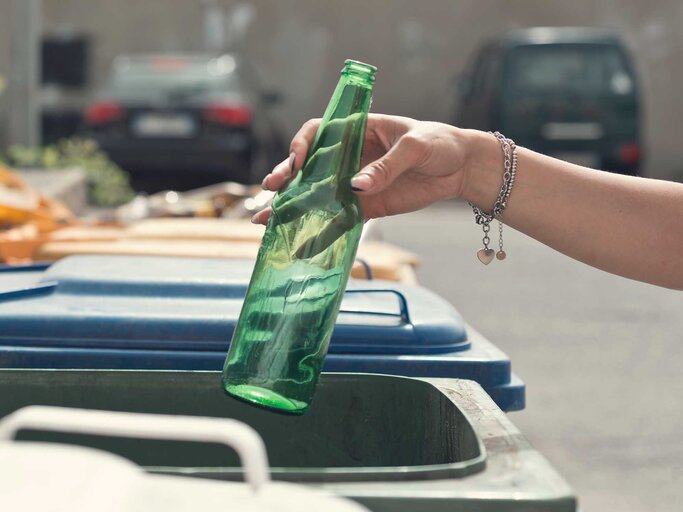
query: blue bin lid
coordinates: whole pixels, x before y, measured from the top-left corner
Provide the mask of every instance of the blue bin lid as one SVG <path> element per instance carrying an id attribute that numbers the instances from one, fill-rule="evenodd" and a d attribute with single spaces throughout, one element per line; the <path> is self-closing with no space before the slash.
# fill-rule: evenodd
<path id="1" fill-rule="evenodd" d="M 70 256 L 46 268 L 27 266 L 22 281 L 20 269 L 0 273 L 0 343 L 29 346 L 44 346 L 209 351 L 226 350 L 237 320 L 253 267 L 253 260 L 228 260 L 161 257 L 110 256 Z M 458 312 L 442 298 L 421 287 L 380 280 L 363 281 L 350 279 L 330 345 L 330 353 L 406 354 L 441 353 L 470 348 L 464 323 Z"/>

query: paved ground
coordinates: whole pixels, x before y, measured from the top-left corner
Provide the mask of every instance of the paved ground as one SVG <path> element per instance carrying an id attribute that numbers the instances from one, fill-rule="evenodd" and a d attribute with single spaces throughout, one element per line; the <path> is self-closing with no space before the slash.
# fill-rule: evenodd
<path id="1" fill-rule="evenodd" d="M 423 258 L 419 278 L 422 284 L 446 297 L 474 327 L 510 355 L 514 371 L 527 383 L 527 409 L 510 415 L 511 419 L 574 487 L 584 512 L 679 512 L 683 496 L 683 294 L 615 277 L 572 260 L 519 233 L 506 229 L 505 240 L 508 259 L 485 267 L 475 260 L 475 252 L 480 246 L 481 232 L 474 224 L 470 209 L 460 202 L 444 203 L 418 213 L 382 220 L 384 239 L 414 251 Z"/>

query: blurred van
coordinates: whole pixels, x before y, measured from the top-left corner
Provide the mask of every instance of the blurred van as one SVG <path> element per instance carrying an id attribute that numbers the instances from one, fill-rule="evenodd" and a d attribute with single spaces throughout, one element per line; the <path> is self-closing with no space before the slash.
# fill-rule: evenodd
<path id="1" fill-rule="evenodd" d="M 613 33 L 597 29 L 579 28 L 531 28 L 511 32 L 483 46 L 476 55 L 467 73 L 458 80 L 456 88 L 460 100 L 454 121 L 459 126 L 484 130 L 498 130 L 522 146 L 585 166 L 626 174 L 639 174 L 643 155 L 641 135 L 641 104 L 639 87 L 632 60 L 620 39 Z"/>

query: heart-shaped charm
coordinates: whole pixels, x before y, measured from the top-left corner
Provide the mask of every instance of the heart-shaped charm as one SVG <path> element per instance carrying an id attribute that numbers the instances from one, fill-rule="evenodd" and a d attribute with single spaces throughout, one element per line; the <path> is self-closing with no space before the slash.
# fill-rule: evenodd
<path id="1" fill-rule="evenodd" d="M 485 265 L 487 265 L 493 260 L 494 256 L 494 250 L 492 249 L 485 249 L 481 248 L 477 253 L 477 258 Z"/>

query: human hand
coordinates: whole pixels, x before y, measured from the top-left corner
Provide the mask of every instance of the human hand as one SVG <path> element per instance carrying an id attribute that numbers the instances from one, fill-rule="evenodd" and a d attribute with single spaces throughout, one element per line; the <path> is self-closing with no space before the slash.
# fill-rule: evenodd
<path id="1" fill-rule="evenodd" d="M 366 219 L 378 218 L 417 210 L 439 200 L 461 196 L 468 162 L 467 142 L 468 132 L 443 123 L 418 121 L 410 118 L 376 114 L 369 114 L 360 172 L 351 181 L 352 187 L 357 194 Z M 263 188 L 274 191 L 280 190 L 293 176 L 293 170 L 300 169 L 313 142 L 321 120 L 313 119 L 304 124 L 292 141 L 290 158 L 280 163 L 263 179 Z M 264 224 L 273 210 L 267 208 L 253 217 L 252 222 Z"/>

